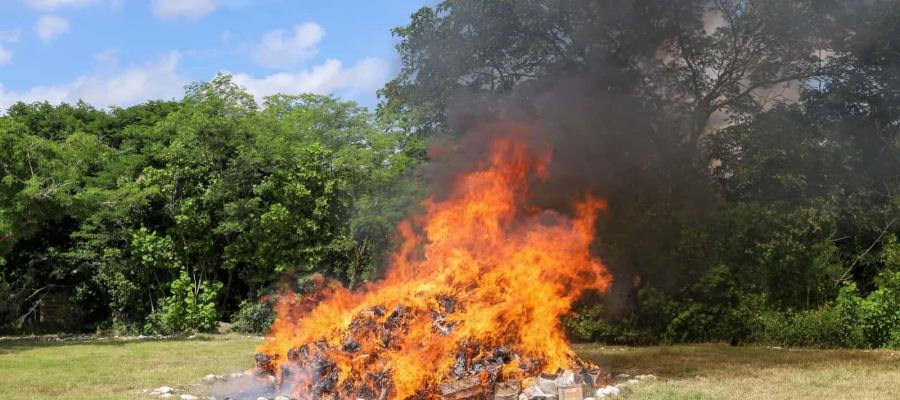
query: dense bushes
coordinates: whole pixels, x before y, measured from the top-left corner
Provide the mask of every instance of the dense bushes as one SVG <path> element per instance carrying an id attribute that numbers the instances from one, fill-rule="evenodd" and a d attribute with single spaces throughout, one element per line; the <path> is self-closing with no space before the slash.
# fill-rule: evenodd
<path id="1" fill-rule="evenodd" d="M 801 346 L 830 348 L 835 347 L 867 347 L 859 331 L 859 327 L 852 324 L 851 320 L 845 319 L 840 309 L 832 306 L 824 306 L 818 309 L 800 312 L 787 312 L 769 311 L 755 316 L 752 322 L 753 328 L 750 338 L 757 343 L 794 347 Z"/>
<path id="2" fill-rule="evenodd" d="M 271 302 L 261 303 L 244 300 L 241 304 L 237 313 L 232 316 L 233 329 L 239 332 L 258 334 L 262 334 L 267 333 L 275 317 Z"/>
<path id="3" fill-rule="evenodd" d="M 417 193 L 399 184 L 421 150 L 420 139 L 391 117 L 378 117 L 353 103 L 317 95 L 273 96 L 260 105 L 225 75 L 210 81 L 189 86 L 183 100 L 176 102 L 155 102 L 104 112 L 82 103 L 76 105 L 16 104 L 0 120 L 0 328 L 40 329 L 42 299 L 52 290 L 72 294 L 72 309 L 84 310 L 86 330 L 110 328 L 134 333 L 146 328 L 163 333 L 211 329 L 213 321 L 237 311 L 241 302 L 264 294 L 282 275 L 323 272 L 352 285 L 371 278 L 389 245 L 393 224 Z"/>
<path id="4" fill-rule="evenodd" d="M 623 344 L 724 341 L 735 343 L 747 342 L 780 346 L 836 348 L 842 347 L 861 348 L 900 348 L 900 273 L 896 272 L 900 246 L 894 237 L 889 237 L 880 255 L 887 268 L 875 281 L 875 288 L 864 296 L 853 282 L 842 284 L 835 299 L 809 309 L 801 310 L 780 307 L 765 295 L 749 294 L 734 284 L 738 281 L 723 267 L 714 267 L 707 271 L 687 293 L 679 297 L 671 297 L 651 287 L 639 291 L 639 308 L 628 318 L 612 322 L 603 320 L 603 304 L 582 309 L 576 316 L 567 319 L 566 326 L 575 338 Z"/>
<path id="5" fill-rule="evenodd" d="M 178 277 L 171 284 L 171 295 L 159 302 L 158 309 L 149 315 L 145 331 L 168 334 L 175 334 L 189 332 L 206 332 L 211 330 L 215 327 L 220 315 L 216 303 L 223 283 L 207 280 L 196 286 L 186 270 L 182 269 Z"/>
<path id="6" fill-rule="evenodd" d="M 755 316 L 756 329 L 751 337 L 758 342 L 789 346 L 844 347 L 869 348 L 889 347 L 894 348 L 900 347 L 900 293 L 899 277 L 895 274 L 867 296 L 861 296 L 854 283 L 847 284 L 834 302 L 813 310 L 787 313 L 772 311 Z"/>
<path id="7" fill-rule="evenodd" d="M 897 289 L 879 289 L 865 297 L 861 296 L 853 284 L 848 284 L 842 291 L 837 300 L 815 309 L 802 311 L 778 310 L 770 305 L 755 303 L 755 307 L 743 304 L 735 308 L 713 306 L 708 304 L 675 302 L 670 306 L 681 310 L 673 317 L 659 321 L 665 328 L 660 330 L 644 329 L 634 324 L 632 320 L 606 321 L 597 313 L 589 310 L 567 320 L 565 325 L 574 338 L 617 344 L 635 345 L 661 343 L 725 341 L 733 343 L 753 343 L 777 346 L 835 348 L 900 348 L 900 325 L 898 316 Z"/>

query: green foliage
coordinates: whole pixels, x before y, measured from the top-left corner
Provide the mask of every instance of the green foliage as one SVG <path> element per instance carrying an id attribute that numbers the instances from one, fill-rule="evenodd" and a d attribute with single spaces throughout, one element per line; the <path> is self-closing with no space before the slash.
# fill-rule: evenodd
<path id="1" fill-rule="evenodd" d="M 737 342 L 745 340 L 751 336 L 751 318 L 764 310 L 767 301 L 765 295 L 751 295 L 742 290 L 732 271 L 723 266 L 717 266 L 706 271 L 690 289 L 686 295 L 686 300 L 673 307 L 674 311 L 672 318 L 666 327 L 665 338 L 672 342 L 687 342 L 726 341 Z"/>
<path id="2" fill-rule="evenodd" d="M 215 307 L 223 315 L 235 310 L 242 300 L 263 294 L 285 273 L 323 272 L 353 285 L 375 276 L 376 267 L 393 244 L 390 239 L 393 228 L 408 206 L 418 201 L 420 184 L 405 178 L 421 158 L 424 142 L 397 118 L 385 114 L 378 118 L 354 103 L 319 95 L 273 96 L 261 108 L 249 94 L 225 76 L 191 85 L 181 102 L 154 102 L 103 112 L 84 105 L 16 104 L 0 120 L 0 266 L 0 279 L 11 287 L 9 295 L 16 319 L 38 304 L 49 288 L 72 288 L 77 306 L 86 311 L 88 323 L 137 330 L 154 308 L 168 330 L 181 329 L 176 322 L 163 322 L 161 309 L 174 307 L 167 298 L 182 269 L 195 277 L 226 283 Z M 30 323 L 38 323 L 40 316 L 30 313 Z"/>
<path id="3" fill-rule="evenodd" d="M 566 329 L 573 338 L 583 341 L 597 341 L 605 343 L 624 345 L 647 345 L 656 342 L 653 337 L 640 330 L 634 329 L 622 322 L 611 322 L 604 319 L 603 314 L 603 304 L 596 304 L 580 310 L 572 316 L 565 318 L 564 323 Z"/>
<path id="4" fill-rule="evenodd" d="M 132 232 L 129 244 L 124 249 L 105 247 L 100 259 L 95 264 L 96 268 L 91 281 L 92 286 L 82 285 L 80 295 L 87 303 L 95 288 L 106 295 L 111 316 L 111 322 L 115 324 L 136 325 L 142 323 L 155 301 L 163 297 L 167 288 L 163 282 L 167 282 L 182 268 L 174 244 L 170 238 L 161 236 L 144 227 Z"/>
<path id="5" fill-rule="evenodd" d="M 168 334 L 177 334 L 189 332 L 206 332 L 212 330 L 215 326 L 219 316 L 219 312 L 216 308 L 216 302 L 223 283 L 211 281 L 196 282 L 189 276 L 187 271 L 182 269 L 178 277 L 172 282 L 170 287 L 171 295 L 160 301 L 159 307 L 149 316 L 145 331 Z"/>
<path id="6" fill-rule="evenodd" d="M 232 315 L 232 321 L 235 331 L 256 334 L 263 334 L 267 332 L 275 319 L 275 315 L 271 303 L 259 303 L 246 300 L 241 302 L 238 312 Z"/>
<path id="7" fill-rule="evenodd" d="M 879 276 L 878 289 L 869 294 L 862 302 L 861 307 L 862 321 L 861 325 L 869 344 L 873 347 L 898 347 L 900 343 L 900 272 L 887 272 Z"/>
<path id="8" fill-rule="evenodd" d="M 825 307 L 816 310 L 806 311 L 786 316 L 787 321 L 783 326 L 781 332 L 777 334 L 778 340 L 781 344 L 788 346 L 827 347 L 842 347 L 859 345 L 859 341 L 846 339 L 847 328 L 854 328 L 843 325 L 839 314 L 833 308 Z"/>

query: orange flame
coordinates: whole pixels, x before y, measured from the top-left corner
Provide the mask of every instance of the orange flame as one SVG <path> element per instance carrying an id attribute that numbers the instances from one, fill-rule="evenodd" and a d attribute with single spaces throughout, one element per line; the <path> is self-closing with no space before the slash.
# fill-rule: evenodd
<path id="1" fill-rule="evenodd" d="M 522 377 L 528 362 L 540 362 L 528 372 L 570 367 L 578 360 L 564 337 L 560 319 L 583 292 L 590 289 L 605 291 L 612 280 L 602 263 L 590 253 L 597 213 L 605 208 L 605 201 L 590 196 L 576 204 L 574 219 L 551 211 L 521 206 L 528 190 L 528 178 L 534 174 L 546 178 L 551 152 L 534 153 L 524 138 L 528 133 L 528 126 L 511 122 L 500 122 L 484 129 L 505 132 L 491 139 L 489 157 L 474 171 L 457 177 L 449 196 L 442 201 L 426 200 L 424 214 L 398 225 L 401 242 L 384 279 L 353 292 L 331 283 L 306 300 L 284 295 L 277 306 L 278 317 L 267 340 L 257 350 L 272 357 L 276 366 L 288 359 L 290 350 L 315 341 L 329 349 L 328 358 L 338 366 L 340 380 L 367 380 L 366 373 L 386 372 L 392 383 L 390 397 L 404 399 L 419 393 L 433 398 L 434 386 L 450 377 L 460 347 L 471 345 L 487 350 L 504 346 L 517 356 L 501 371 L 506 378 Z M 387 340 L 376 332 L 359 333 L 368 329 L 361 321 L 375 321 L 382 325 L 389 316 L 372 314 L 373 307 L 389 311 L 399 306 L 408 311 L 402 332 Z M 341 351 L 341 347 L 351 336 L 359 342 L 360 351 Z M 299 387 L 293 393 L 298 397 L 307 397 Z M 454 301 L 449 313 L 447 299 Z"/>

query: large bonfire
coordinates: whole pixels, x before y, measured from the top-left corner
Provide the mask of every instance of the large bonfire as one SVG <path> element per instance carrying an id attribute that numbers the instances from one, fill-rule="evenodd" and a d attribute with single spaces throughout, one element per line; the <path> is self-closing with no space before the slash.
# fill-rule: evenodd
<path id="1" fill-rule="evenodd" d="M 480 393 L 491 393 L 499 382 L 519 380 L 562 368 L 587 367 L 578 360 L 565 338 L 560 319 L 586 290 L 606 291 L 611 279 L 603 265 L 590 253 L 597 213 L 605 208 L 604 200 L 588 196 L 576 202 L 572 217 L 526 204 L 531 179 L 546 179 L 552 154 L 547 146 L 536 146 L 530 142 L 527 125 L 505 121 L 481 127 L 489 133 L 488 151 L 475 169 L 457 176 L 447 196 L 426 200 L 423 213 L 399 224 L 400 244 L 383 279 L 354 291 L 324 281 L 318 291 L 308 297 L 283 296 L 277 307 L 278 317 L 267 340 L 257 350 L 258 373 L 269 374 L 276 391 L 295 398 L 430 399 L 465 389 Z"/>

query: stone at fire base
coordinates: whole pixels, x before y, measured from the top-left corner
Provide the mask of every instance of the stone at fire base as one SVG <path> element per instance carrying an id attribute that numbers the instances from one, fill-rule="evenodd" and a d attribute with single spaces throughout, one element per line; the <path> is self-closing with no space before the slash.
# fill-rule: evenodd
<path id="1" fill-rule="evenodd" d="M 224 376 L 220 375 L 213 374 L 209 374 L 205 376 L 202 379 L 204 383 L 210 384 L 221 381 L 225 381 L 226 379 Z"/>
<path id="2" fill-rule="evenodd" d="M 170 394 L 175 392 L 175 389 L 171 387 L 164 386 L 157 388 L 152 391 L 158 394 Z"/>
<path id="3" fill-rule="evenodd" d="M 619 387 L 611 385 L 597 389 L 596 394 L 599 398 L 603 398 L 609 396 L 616 396 L 621 392 Z"/>

